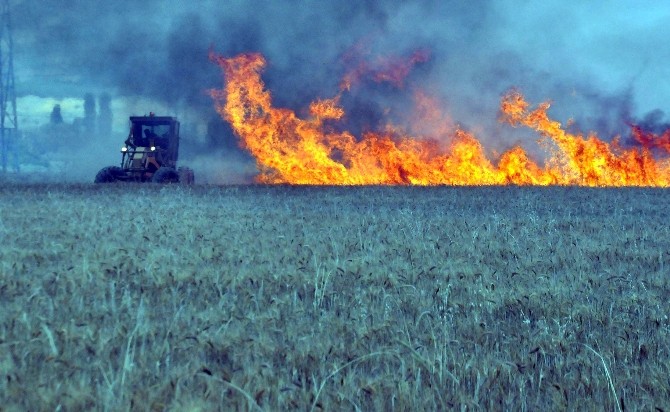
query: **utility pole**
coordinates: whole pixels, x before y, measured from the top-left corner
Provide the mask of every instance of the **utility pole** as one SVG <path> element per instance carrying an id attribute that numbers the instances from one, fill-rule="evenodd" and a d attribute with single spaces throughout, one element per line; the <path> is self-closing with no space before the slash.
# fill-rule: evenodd
<path id="1" fill-rule="evenodd" d="M 15 84 L 13 62 L 13 43 L 10 16 L 10 9 L 9 0 L 0 0 L 0 109 L 0 144 L 2 173 L 5 173 L 7 169 L 8 155 L 8 150 L 17 150 L 14 146 L 18 137 L 18 126 L 16 110 L 16 101 Z"/>

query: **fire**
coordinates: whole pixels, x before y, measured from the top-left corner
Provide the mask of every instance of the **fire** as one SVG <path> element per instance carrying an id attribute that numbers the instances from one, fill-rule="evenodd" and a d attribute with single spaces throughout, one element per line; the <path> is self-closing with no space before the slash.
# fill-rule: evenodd
<path id="1" fill-rule="evenodd" d="M 541 142 L 549 151 L 548 159 L 541 165 L 532 160 L 523 147 L 517 146 L 501 154 L 496 162 L 489 160 L 481 143 L 474 135 L 456 127 L 444 116 L 442 125 L 438 124 L 434 105 L 425 93 L 417 92 L 415 98 L 418 116 L 437 124 L 439 137 L 449 134 L 448 144 L 442 139 L 412 136 L 393 126 L 379 132 L 369 132 L 358 138 L 348 132 L 335 131 L 331 125 L 347 116 L 339 101 L 340 95 L 333 98 L 315 100 L 309 107 L 310 117 L 302 119 L 292 110 L 273 107 L 270 92 L 266 90 L 260 74 L 267 63 L 261 54 L 243 54 L 229 59 L 212 54 L 211 58 L 222 68 L 225 78 L 225 88 L 211 91 L 219 114 L 230 123 L 242 146 L 255 157 L 259 169 L 258 182 L 265 183 L 359 185 L 383 184 L 388 185 L 568 185 L 601 186 L 668 186 L 670 182 L 670 160 L 666 157 L 657 161 L 651 151 L 668 153 L 670 149 L 670 132 L 658 136 L 644 133 L 640 128 L 633 127 L 633 136 L 641 147 L 623 148 L 617 140 L 605 142 L 593 134 L 586 137 L 565 132 L 560 123 L 548 117 L 549 103 L 543 103 L 532 109 L 519 92 L 510 92 L 502 98 L 500 120 L 513 126 L 525 126 L 537 131 L 542 136 Z M 412 65 L 425 58 L 423 54 L 415 54 L 406 65 L 386 64 L 386 70 L 376 72 L 380 81 L 399 82 Z M 348 89 L 356 76 L 351 75 L 343 81 L 342 93 Z"/>
<path id="2" fill-rule="evenodd" d="M 645 133 L 638 125 L 632 125 L 632 131 L 633 137 L 638 143 L 642 145 L 646 148 L 658 148 L 667 153 L 670 153 L 670 129 L 664 131 L 661 135 L 657 135 L 652 133 Z"/>
<path id="3" fill-rule="evenodd" d="M 667 140 L 651 135 L 645 135 L 638 127 L 633 127 L 634 134 L 643 147 L 626 149 L 621 147 L 618 139 L 608 142 L 601 140 L 594 134 L 585 137 L 568 133 L 562 129 L 560 123 L 549 118 L 547 114 L 549 103 L 540 104 L 535 110 L 529 110 L 529 105 L 518 92 L 513 92 L 504 97 L 501 104 L 502 120 L 512 125 L 522 125 L 532 128 L 555 144 L 556 148 L 550 162 L 556 165 L 551 171 L 557 178 L 556 184 L 592 186 L 658 186 L 667 187 L 670 182 L 670 159 L 657 160 L 653 157 L 650 147 L 659 147 L 666 148 Z"/>
<path id="4" fill-rule="evenodd" d="M 340 85 L 341 90 L 348 90 L 363 77 L 370 77 L 374 82 L 379 83 L 387 82 L 399 87 L 403 86 L 404 80 L 416 64 L 428 61 L 429 57 L 429 53 L 425 50 L 417 50 L 408 59 L 388 58 L 377 58 L 374 64 L 371 65 L 364 61 L 360 61 L 356 66 L 345 75 Z M 355 57 L 350 56 L 350 59 L 355 59 Z"/>

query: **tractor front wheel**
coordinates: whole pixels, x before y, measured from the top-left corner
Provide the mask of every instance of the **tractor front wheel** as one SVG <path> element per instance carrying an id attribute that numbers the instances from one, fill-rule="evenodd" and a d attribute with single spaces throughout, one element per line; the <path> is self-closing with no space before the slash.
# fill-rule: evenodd
<path id="1" fill-rule="evenodd" d="M 94 183 L 112 183 L 118 181 L 124 175 L 124 171 L 121 167 L 115 166 L 109 166 L 100 170 L 97 174 L 95 178 Z"/>
<path id="2" fill-rule="evenodd" d="M 179 175 L 175 169 L 170 167 L 161 167 L 152 175 L 152 183 L 179 183 Z"/>

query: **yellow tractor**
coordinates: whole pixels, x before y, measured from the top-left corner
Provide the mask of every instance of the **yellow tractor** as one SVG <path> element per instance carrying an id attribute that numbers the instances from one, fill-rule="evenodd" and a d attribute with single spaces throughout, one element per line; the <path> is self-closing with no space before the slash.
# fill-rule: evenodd
<path id="1" fill-rule="evenodd" d="M 121 150 L 122 155 L 121 166 L 109 166 L 100 170 L 95 177 L 95 183 L 110 183 L 120 181 L 193 184 L 194 180 L 193 170 L 187 167 L 177 167 L 179 143 L 179 122 L 175 117 L 167 116 L 156 116 L 152 113 L 148 116 L 130 116 L 130 132 Z"/>

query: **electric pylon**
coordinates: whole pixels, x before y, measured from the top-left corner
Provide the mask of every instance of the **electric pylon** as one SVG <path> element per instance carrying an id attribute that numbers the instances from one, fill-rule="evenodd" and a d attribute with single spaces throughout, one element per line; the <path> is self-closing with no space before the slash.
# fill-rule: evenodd
<path id="1" fill-rule="evenodd" d="M 18 137 L 18 126 L 16 110 L 16 101 L 15 84 L 13 62 L 13 42 L 11 26 L 9 0 L 0 0 L 0 109 L 0 145 L 2 169 L 3 173 L 7 171 L 8 154 L 9 150 L 16 151 L 16 140 Z"/>

